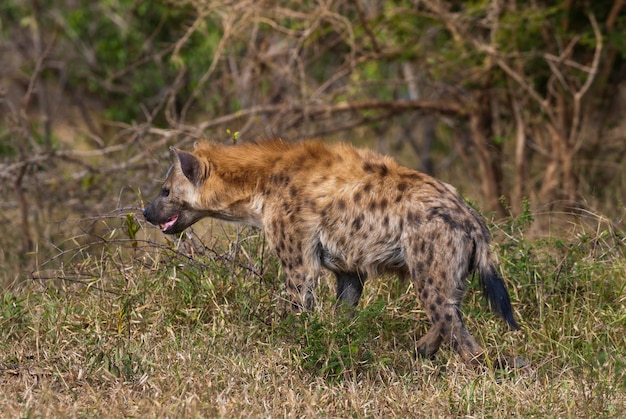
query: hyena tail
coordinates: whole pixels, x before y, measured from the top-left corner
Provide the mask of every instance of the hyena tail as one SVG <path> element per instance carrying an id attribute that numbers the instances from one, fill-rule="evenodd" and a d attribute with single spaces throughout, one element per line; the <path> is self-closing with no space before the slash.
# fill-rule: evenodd
<path id="1" fill-rule="evenodd" d="M 488 248 L 483 250 L 482 255 L 478 255 L 478 271 L 480 284 L 483 292 L 487 299 L 492 310 L 502 317 L 509 326 L 511 330 L 519 330 L 519 327 L 514 318 L 509 295 L 503 280 L 498 271 L 494 262 L 490 260 Z"/>

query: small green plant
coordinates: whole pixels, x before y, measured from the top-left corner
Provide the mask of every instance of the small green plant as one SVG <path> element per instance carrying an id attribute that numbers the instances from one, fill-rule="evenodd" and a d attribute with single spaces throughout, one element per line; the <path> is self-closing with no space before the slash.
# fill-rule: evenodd
<path id="1" fill-rule="evenodd" d="M 125 218 L 125 222 L 126 232 L 128 236 L 132 241 L 132 247 L 136 249 L 138 244 L 136 238 L 137 232 L 142 228 L 136 220 L 134 215 L 132 213 L 128 213 Z"/>
<path id="2" fill-rule="evenodd" d="M 0 333 L 4 338 L 8 339 L 17 334 L 25 322 L 25 314 L 22 306 L 24 299 L 10 292 L 5 292 L 0 302 Z"/>
<path id="3" fill-rule="evenodd" d="M 136 352 L 129 347 L 129 343 L 125 343 L 120 340 L 120 345 L 111 349 L 106 349 L 100 348 L 94 349 L 88 357 L 88 364 L 91 371 L 103 370 L 106 371 L 115 377 L 127 380 L 140 376 L 145 372 L 144 361 Z"/>
<path id="4" fill-rule="evenodd" d="M 366 307 L 360 311 L 352 318 L 338 314 L 331 320 L 325 320 L 317 313 L 310 314 L 303 313 L 300 332 L 304 339 L 302 351 L 302 366 L 316 375 L 320 375 L 331 380 L 338 380 L 360 368 L 364 368 L 371 364 L 374 359 L 373 355 L 368 346 L 368 342 L 376 337 L 380 331 L 372 327 L 376 318 L 380 320 L 384 307 L 384 301 L 379 301 Z"/>
<path id="5" fill-rule="evenodd" d="M 234 132 L 229 129 L 226 129 L 226 131 L 230 138 L 233 142 L 233 144 L 236 144 L 240 137 L 240 135 L 239 131 L 234 131 Z"/>

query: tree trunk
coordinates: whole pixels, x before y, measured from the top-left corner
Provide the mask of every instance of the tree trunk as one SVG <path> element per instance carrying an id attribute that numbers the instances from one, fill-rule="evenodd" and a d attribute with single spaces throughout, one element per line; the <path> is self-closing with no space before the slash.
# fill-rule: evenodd
<path id="1" fill-rule="evenodd" d="M 511 103 L 515 119 L 515 169 L 513 187 L 511 195 L 511 208 L 513 215 L 519 215 L 522 211 L 522 202 L 526 193 L 525 187 L 527 179 L 527 166 L 526 130 L 519 103 L 514 97 Z"/>
<path id="2" fill-rule="evenodd" d="M 493 142 L 493 133 L 491 104 L 489 93 L 484 90 L 479 90 L 473 96 L 472 108 L 470 111 L 470 127 L 472 140 L 477 152 L 482 191 L 486 201 L 486 205 L 489 210 L 495 211 L 500 215 L 506 215 L 505 209 L 500 199 L 502 195 L 502 187 L 501 185 L 502 173 L 500 165 L 501 149 L 501 145 Z"/>

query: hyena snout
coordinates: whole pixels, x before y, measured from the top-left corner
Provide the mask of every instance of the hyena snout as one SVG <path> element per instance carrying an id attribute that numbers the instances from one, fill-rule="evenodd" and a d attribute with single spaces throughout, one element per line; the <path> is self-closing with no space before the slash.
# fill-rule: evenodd
<path id="1" fill-rule="evenodd" d="M 169 211 L 162 207 L 164 205 L 158 205 L 158 200 L 153 202 L 144 209 L 143 214 L 144 218 L 150 223 L 160 228 L 164 233 L 171 234 L 175 234 L 184 230 L 190 223 L 185 223 L 181 216 L 181 212 L 177 211 Z"/>
<path id="2" fill-rule="evenodd" d="M 153 203 L 151 203 L 144 209 L 143 214 L 144 218 L 150 223 L 154 225 L 158 225 L 158 221 L 156 215 L 156 211 L 155 211 Z"/>

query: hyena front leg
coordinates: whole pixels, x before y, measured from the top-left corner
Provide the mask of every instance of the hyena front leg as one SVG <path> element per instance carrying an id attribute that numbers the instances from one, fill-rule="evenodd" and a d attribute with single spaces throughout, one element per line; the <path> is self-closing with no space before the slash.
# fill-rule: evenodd
<path id="1" fill-rule="evenodd" d="M 343 303 L 350 306 L 357 306 L 363 290 L 365 281 L 367 277 L 366 274 L 362 274 L 355 272 L 344 272 L 340 271 L 338 272 L 334 272 L 337 280 L 337 297 L 338 303 Z"/>
<path id="2" fill-rule="evenodd" d="M 267 223 L 265 232 L 269 242 L 281 262 L 286 283 L 286 288 L 289 295 L 293 310 L 297 312 L 312 309 L 314 305 L 314 287 L 321 270 L 319 258 L 314 258 L 315 250 L 307 247 L 306 243 L 313 243 L 313 240 L 306 240 L 306 235 L 296 228 L 287 230 L 284 219 L 274 219 Z"/>
<path id="3" fill-rule="evenodd" d="M 337 281 L 337 301 L 335 306 L 335 310 L 345 310 L 345 314 L 349 317 L 355 316 L 355 307 L 357 306 L 361 296 L 367 275 L 356 272 L 352 272 L 334 271 Z"/>
<path id="4" fill-rule="evenodd" d="M 294 266 L 293 262 L 288 258 L 284 261 L 281 260 L 286 281 L 286 287 L 290 297 L 292 308 L 294 312 L 309 311 L 313 309 L 315 301 L 314 292 L 315 284 L 319 275 L 319 270 L 306 265 Z"/>

